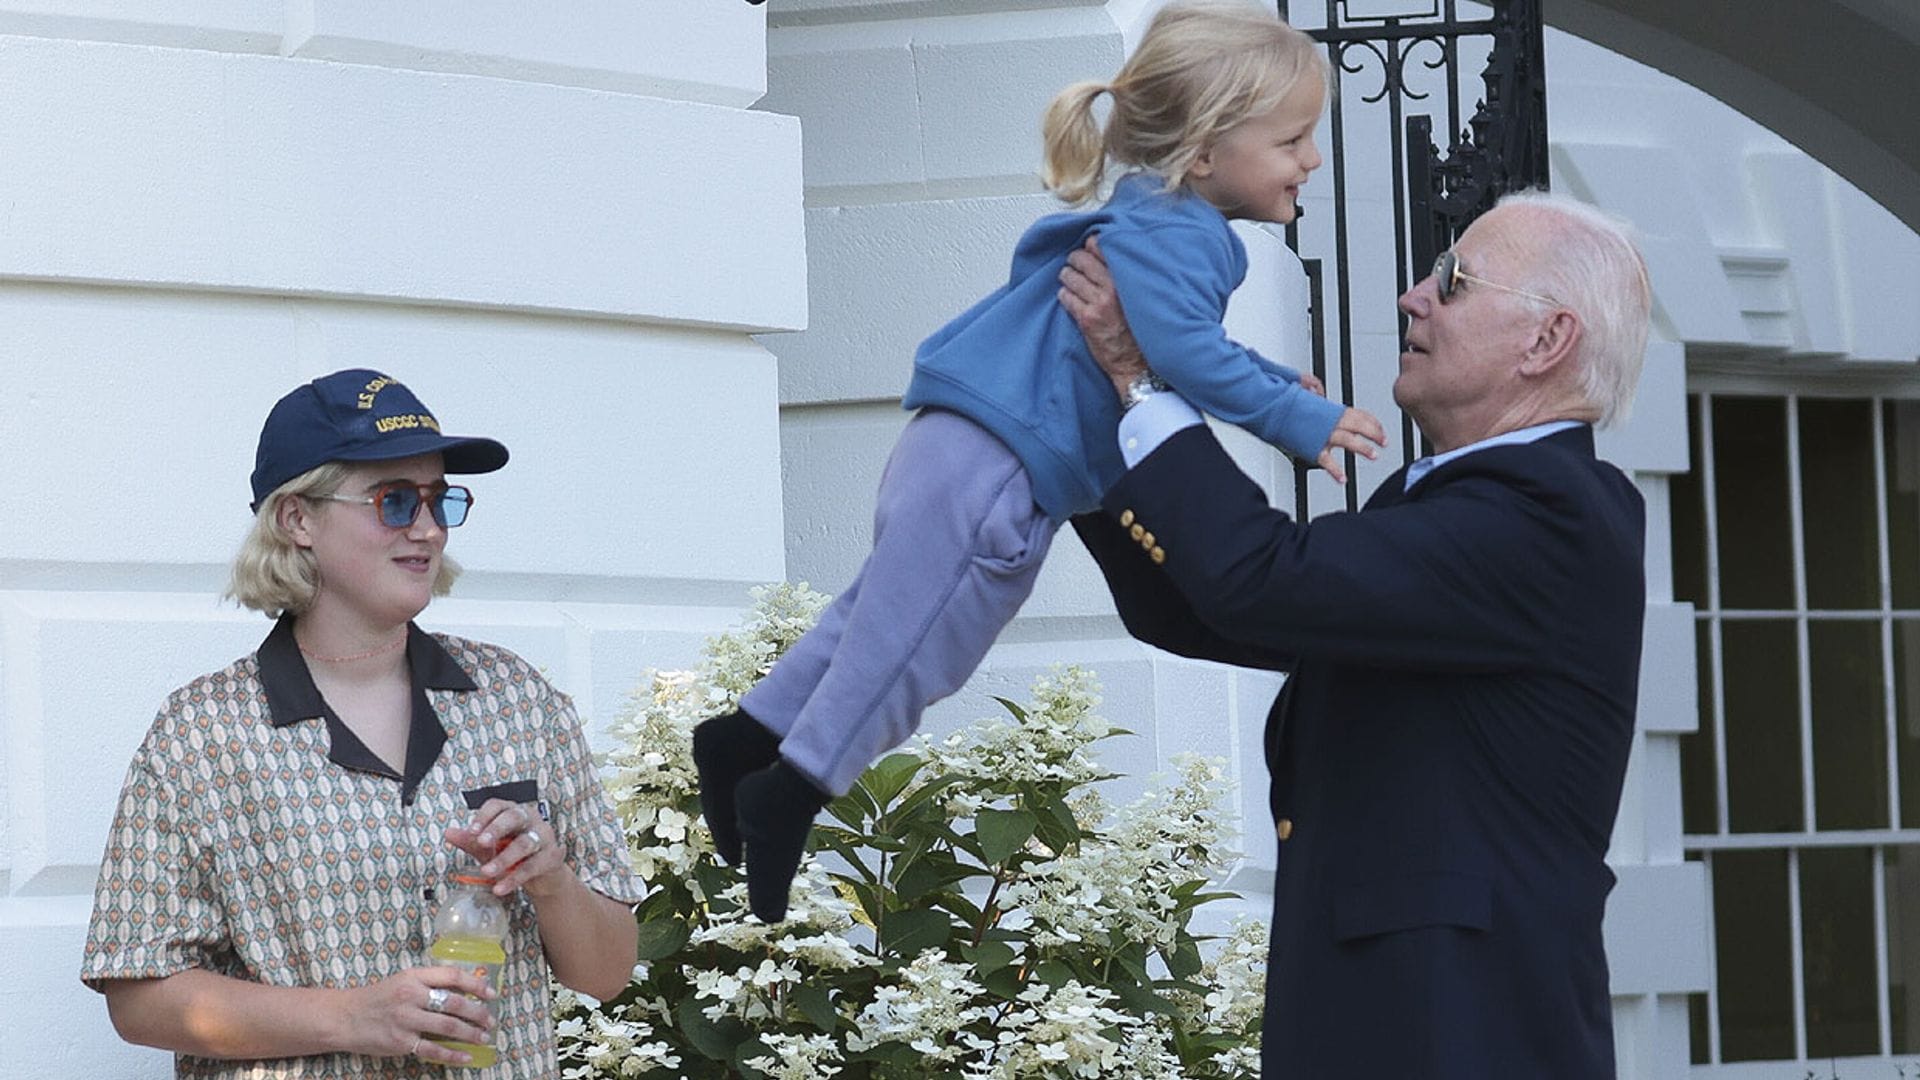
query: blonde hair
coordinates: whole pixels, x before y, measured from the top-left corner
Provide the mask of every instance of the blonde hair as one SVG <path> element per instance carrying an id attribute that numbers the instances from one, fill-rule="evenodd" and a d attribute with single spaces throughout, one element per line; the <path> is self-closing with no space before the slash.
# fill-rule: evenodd
<path id="1" fill-rule="evenodd" d="M 285 613 L 302 614 L 310 608 L 321 584 L 316 561 L 310 550 L 297 545 L 279 522 L 279 508 L 288 498 L 325 496 L 336 493 L 350 475 L 351 464 L 329 461 L 282 484 L 260 502 L 252 525 L 232 563 L 229 582 L 223 597 L 276 618 Z M 444 556 L 432 587 L 433 596 L 447 595 L 461 570 L 451 558 Z"/>
<path id="2" fill-rule="evenodd" d="M 1052 100 L 1043 117 L 1046 186 L 1067 203 L 1083 203 L 1098 194 L 1108 160 L 1152 171 L 1164 179 L 1168 191 L 1182 187 L 1193 164 L 1221 135 L 1249 118 L 1277 107 L 1304 77 L 1327 79 L 1328 64 L 1311 38 L 1263 10 L 1247 4 L 1215 1 L 1171 4 L 1156 15 L 1136 50 L 1110 83 L 1082 82 L 1068 86 Z M 1092 113 L 1095 102 L 1103 92 L 1112 94 L 1112 111 L 1103 131 Z"/>

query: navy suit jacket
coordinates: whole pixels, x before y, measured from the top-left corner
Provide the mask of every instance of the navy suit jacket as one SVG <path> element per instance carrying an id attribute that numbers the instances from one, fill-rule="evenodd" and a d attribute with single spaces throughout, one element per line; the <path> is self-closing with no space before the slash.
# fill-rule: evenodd
<path id="1" fill-rule="evenodd" d="M 1591 428 L 1580 426 L 1532 443 L 1483 449 L 1437 467 L 1408 494 L 1396 472 L 1359 513 L 1333 513 L 1303 525 L 1271 507 L 1203 426 L 1179 432 L 1126 474 L 1104 500 L 1109 516 L 1083 515 L 1074 524 L 1104 570 L 1129 632 L 1180 655 L 1292 672 L 1267 721 L 1272 808 L 1280 826 L 1262 1072 L 1275 1080 L 1610 1079 L 1614 1076 L 1610 998 L 1600 922 L 1614 876 L 1604 863 L 1632 740 L 1644 609 L 1644 504 L 1630 480 L 1594 455 Z"/>

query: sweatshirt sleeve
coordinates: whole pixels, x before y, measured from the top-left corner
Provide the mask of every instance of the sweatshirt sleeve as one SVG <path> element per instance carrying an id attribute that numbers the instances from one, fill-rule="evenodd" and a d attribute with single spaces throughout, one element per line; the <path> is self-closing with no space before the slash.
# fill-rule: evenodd
<path id="1" fill-rule="evenodd" d="M 1264 440 L 1310 462 L 1323 449 L 1345 407 L 1300 388 L 1297 375 L 1227 337 L 1221 322 L 1231 293 L 1245 276 L 1244 260 L 1230 233 L 1183 222 L 1143 228 L 1115 227 L 1102 231 L 1099 240 L 1130 328 L 1152 370 L 1205 413 L 1244 428 Z"/>

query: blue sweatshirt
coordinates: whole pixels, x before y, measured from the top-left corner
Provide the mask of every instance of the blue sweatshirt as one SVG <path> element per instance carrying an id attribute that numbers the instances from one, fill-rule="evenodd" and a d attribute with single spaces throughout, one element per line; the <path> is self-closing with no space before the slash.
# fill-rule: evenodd
<path id="1" fill-rule="evenodd" d="M 1166 193 L 1156 175 L 1140 173 L 1122 178 L 1109 202 L 1096 211 L 1049 214 L 1028 229 L 1015 249 L 1009 281 L 921 343 L 903 403 L 906 408 L 941 407 L 963 414 L 1001 439 L 1026 467 L 1039 508 L 1058 521 L 1099 507 L 1101 496 L 1126 471 L 1114 436 L 1121 408 L 1111 382 L 1093 360 L 1077 327 L 1057 300 L 1058 274 L 1070 253 L 1096 232 L 1129 326 L 1150 368 L 1202 411 L 1240 427 L 1308 462 L 1321 452 L 1345 407 L 1300 388 L 1298 374 L 1229 339 L 1221 325 L 1229 298 L 1247 274 L 1246 250 L 1221 213 L 1202 198 L 1183 192 Z"/>

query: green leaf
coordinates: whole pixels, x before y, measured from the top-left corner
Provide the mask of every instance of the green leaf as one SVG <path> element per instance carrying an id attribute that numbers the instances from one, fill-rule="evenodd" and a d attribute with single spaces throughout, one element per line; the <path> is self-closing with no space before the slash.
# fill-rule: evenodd
<path id="1" fill-rule="evenodd" d="M 823 1031 L 831 1033 L 838 1027 L 839 1019 L 827 987 L 816 984 L 805 984 L 794 990 L 789 999 L 808 1020 Z"/>
<path id="2" fill-rule="evenodd" d="M 1182 931 L 1178 938 L 1176 947 L 1172 954 L 1165 957 L 1169 972 L 1175 979 L 1187 979 L 1201 971 L 1203 962 L 1196 940 Z"/>
<path id="3" fill-rule="evenodd" d="M 1017 703 L 1007 698 L 995 696 L 994 700 L 1007 710 L 1016 720 L 1024 723 L 1028 718 L 1028 713 L 1026 709 Z"/>
<path id="4" fill-rule="evenodd" d="M 1135 982 L 1144 983 L 1149 982 L 1146 964 L 1146 950 L 1144 946 L 1134 948 L 1124 948 L 1114 955 L 1114 960 Z"/>
<path id="5" fill-rule="evenodd" d="M 952 925 L 944 913 L 936 911 L 908 909 L 886 913 L 881 932 L 881 952 L 908 962 L 927 948 L 944 945 L 951 934 Z"/>
<path id="6" fill-rule="evenodd" d="M 987 991 L 1004 1000 L 1015 1000 L 1025 988 L 1020 968 L 1016 966 L 1007 966 L 982 976 L 978 981 Z"/>
<path id="7" fill-rule="evenodd" d="M 676 918 L 665 918 L 641 922 L 638 926 L 638 943 L 637 960 L 644 962 L 653 962 L 666 958 L 681 949 L 691 937 L 688 925 Z"/>
<path id="8" fill-rule="evenodd" d="M 1046 960 L 1034 968 L 1034 979 L 1050 987 L 1057 988 L 1074 979 L 1075 975 L 1070 966 L 1057 960 Z"/>
<path id="9" fill-rule="evenodd" d="M 707 1058 L 725 1062 L 732 1061 L 735 1048 L 742 1042 L 747 1034 L 744 1024 L 728 1016 L 717 1022 L 709 1020 L 702 1011 L 705 1003 L 689 995 L 681 1001 L 675 1011 L 677 1025 L 697 1051 Z"/>
<path id="10" fill-rule="evenodd" d="M 1013 963 L 1017 957 L 1015 950 L 1001 941 L 985 941 L 978 945 L 961 945 L 960 955 L 973 966 L 978 975 L 984 976 L 1000 970 Z"/>
<path id="11" fill-rule="evenodd" d="M 877 807 L 883 811 L 901 792 L 924 765 L 923 760 L 916 755 L 905 753 L 894 753 L 871 766 L 861 776 L 858 786 L 867 792 Z"/>
<path id="12" fill-rule="evenodd" d="M 1178 1010 L 1171 1002 L 1157 993 L 1149 986 L 1136 983 L 1124 983 L 1118 986 L 1110 987 L 1130 1011 L 1137 1013 L 1152 1012 L 1170 1016 L 1178 1016 Z"/>
<path id="13" fill-rule="evenodd" d="M 1019 851 L 1034 834 L 1038 821 L 1035 815 L 1023 810 L 1002 810 L 982 809 L 976 816 L 975 835 L 984 858 L 989 865 L 1003 866 L 1013 854 Z"/>
<path id="14" fill-rule="evenodd" d="M 894 889 L 899 902 L 911 904 L 932 893 L 940 891 L 976 875 L 978 871 L 958 863 L 948 853 L 930 853 L 904 865 L 895 875 Z"/>

